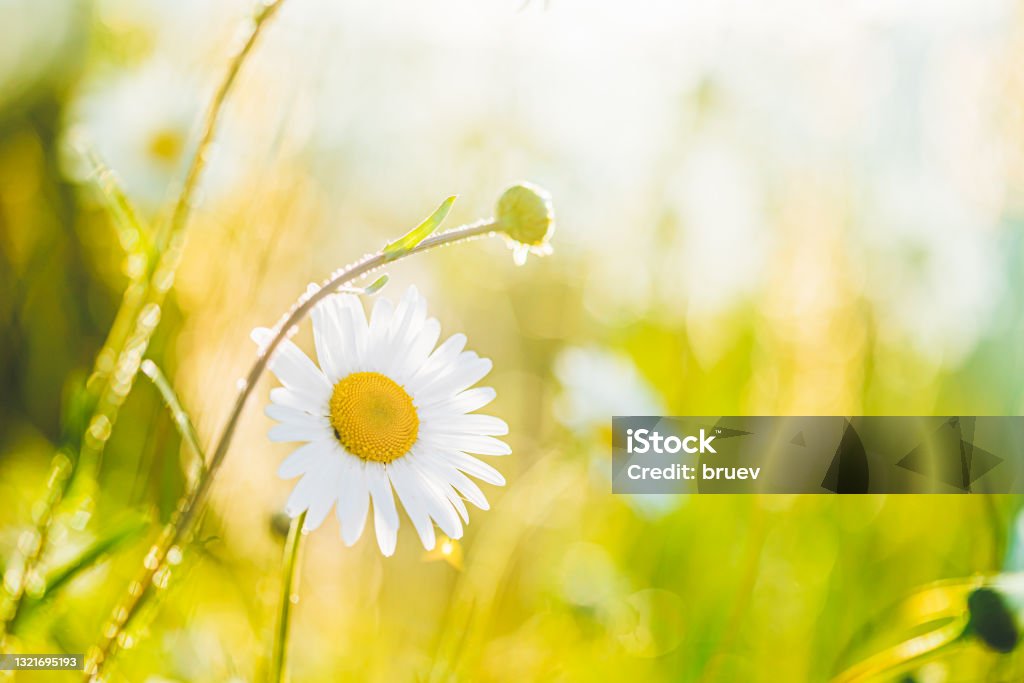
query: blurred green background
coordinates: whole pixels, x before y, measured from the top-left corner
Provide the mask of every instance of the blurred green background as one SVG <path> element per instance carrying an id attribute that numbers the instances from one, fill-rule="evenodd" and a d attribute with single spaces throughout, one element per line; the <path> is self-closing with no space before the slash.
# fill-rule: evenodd
<path id="1" fill-rule="evenodd" d="M 394 266 L 386 297 L 415 282 L 447 332 L 466 331 L 472 349 L 493 359 L 494 413 L 509 421 L 514 455 L 496 464 L 509 480 L 448 553 L 424 553 L 406 520 L 395 558 L 381 559 L 370 534 L 345 549 L 333 519 L 309 538 L 292 638 L 292 680 L 469 680 L 823 681 L 885 646 L 927 629 L 927 609 L 906 599 L 933 581 L 1024 570 L 1014 496 L 612 497 L 608 435 L 612 414 L 1018 414 L 1023 401 L 1024 7 L 1017 2 L 679 2 L 452 0 L 416 3 L 289 0 L 242 71 L 211 155 L 178 276 L 148 354 L 171 378 L 206 445 L 212 440 L 255 353 L 247 331 L 275 322 L 307 285 L 413 226 L 447 194 L 460 194 L 449 225 L 485 217 L 508 182 L 527 178 L 552 192 L 558 221 L 554 255 L 518 267 L 496 240 L 447 249 Z M 147 221 L 165 216 L 196 140 L 196 124 L 253 7 L 239 0 L 0 0 L 0 560 L 6 563 L 33 522 L 57 445 L 76 438 L 73 403 L 112 322 L 131 269 L 79 148 L 84 143 L 107 162 Z M 283 537 L 273 521 L 292 486 L 273 474 L 290 447 L 266 441 L 266 379 L 248 410 L 218 483 L 196 547 L 111 675 L 114 681 L 254 681 L 265 671 L 277 598 Z M 83 486 L 61 504 L 41 566 L 55 573 L 97 543 L 105 552 L 53 590 L 32 589 L 12 626 L 8 645 L 20 652 L 83 652 L 90 647 L 186 485 L 191 459 L 153 386 L 140 378 L 120 413 L 93 489 Z M 1024 660 L 968 642 L 893 680 L 929 682 L 1024 679 Z M 76 674 L 42 673 L 17 680 L 76 680 Z M 296 339 L 311 350 L 308 323 Z"/>

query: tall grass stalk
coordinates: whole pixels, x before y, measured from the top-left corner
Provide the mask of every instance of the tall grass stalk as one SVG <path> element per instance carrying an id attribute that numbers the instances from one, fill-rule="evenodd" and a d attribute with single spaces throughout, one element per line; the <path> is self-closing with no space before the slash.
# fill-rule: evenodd
<path id="1" fill-rule="evenodd" d="M 288 679 L 287 663 L 291 613 L 293 605 L 297 603 L 300 580 L 300 572 L 299 567 L 304 534 L 302 530 L 307 513 L 305 511 L 292 520 L 285 545 L 282 566 L 282 581 L 279 607 L 271 654 L 271 662 L 268 677 L 268 683 L 285 683 Z"/>
<path id="2" fill-rule="evenodd" d="M 182 546 L 190 541 L 196 522 L 229 448 L 244 407 L 278 346 L 295 331 L 296 327 L 321 300 L 356 280 L 400 259 L 435 248 L 494 234 L 500 228 L 496 221 L 483 221 L 453 229 L 424 239 L 414 246 L 404 248 L 396 242 L 333 274 L 317 291 L 304 294 L 274 328 L 274 336 L 259 354 L 241 384 L 230 413 L 211 453 L 207 467 L 179 503 L 175 512 L 144 560 L 142 569 L 137 579 L 131 582 L 122 601 L 115 609 L 104 631 L 102 641 L 88 653 L 85 671 L 88 680 L 102 680 L 103 672 L 126 638 L 126 630 L 140 609 L 154 592 L 154 576 L 169 578 L 168 555 L 180 560 Z M 160 580 L 160 588 L 166 586 L 166 581 Z"/>
<path id="3" fill-rule="evenodd" d="M 221 116 L 223 107 L 242 67 L 267 22 L 285 0 L 265 0 L 252 18 L 248 33 L 233 56 L 204 116 L 198 143 L 170 216 L 155 233 L 143 267 L 129 270 L 131 278 L 86 387 L 88 409 L 76 456 L 72 447 L 62 447 L 54 457 L 47 481 L 47 492 L 33 519 L 33 529 L 24 535 L 8 564 L 3 583 L 4 598 L 0 608 L 0 638 L 5 638 L 11 620 L 18 611 L 29 582 L 36 581 L 56 510 L 64 498 L 71 481 L 93 482 L 100 468 L 103 450 L 110 437 L 120 409 L 130 392 L 142 359 L 160 319 L 162 304 L 173 283 L 180 260 L 187 226 L 193 202 Z M 112 213 L 115 219 L 139 223 L 128 201 L 116 201 Z M 113 176 L 100 176 L 101 183 L 113 183 Z M 119 224 L 119 237 L 132 239 Z M 136 238 L 140 240 L 146 235 L 141 231 Z"/>

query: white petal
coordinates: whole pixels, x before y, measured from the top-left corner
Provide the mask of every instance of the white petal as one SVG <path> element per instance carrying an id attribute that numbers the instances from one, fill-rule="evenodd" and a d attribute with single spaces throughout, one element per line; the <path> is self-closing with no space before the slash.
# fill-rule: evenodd
<path id="1" fill-rule="evenodd" d="M 363 363 L 366 369 L 372 371 L 380 371 L 384 369 L 389 358 L 388 339 L 388 330 L 393 313 L 393 306 L 389 300 L 379 297 L 374 304 L 368 329 L 366 353 L 363 359 Z"/>
<path id="2" fill-rule="evenodd" d="M 418 332 L 426 315 L 426 302 L 419 294 L 415 286 L 411 285 L 407 289 L 396 309 L 389 328 L 388 335 L 389 340 L 402 344 L 406 342 Z"/>
<path id="3" fill-rule="evenodd" d="M 457 359 L 468 340 L 464 334 L 458 333 L 448 338 L 432 353 L 428 359 L 409 381 L 407 387 L 413 394 L 437 378 L 451 371 L 452 365 Z"/>
<path id="4" fill-rule="evenodd" d="M 324 415 L 315 415 L 300 409 L 272 403 L 265 407 L 264 411 L 266 415 L 272 419 L 282 423 L 292 424 L 298 426 L 318 426 L 327 424 L 329 419 Z"/>
<path id="5" fill-rule="evenodd" d="M 431 517 L 436 521 L 438 525 L 449 537 L 457 539 L 461 537 L 463 532 L 462 526 L 458 516 L 449 501 L 444 489 L 410 463 L 406 463 L 413 475 L 413 480 L 421 493 L 421 497 Z"/>
<path id="6" fill-rule="evenodd" d="M 394 553 L 396 544 L 399 521 L 390 483 L 382 465 L 375 463 L 366 463 L 365 472 L 369 492 L 373 502 L 375 527 L 378 544 L 383 555 L 390 556 Z"/>
<path id="7" fill-rule="evenodd" d="M 424 467 L 420 466 L 420 461 L 407 458 L 412 465 L 424 479 L 428 480 L 438 491 L 442 492 L 452 506 L 458 513 L 464 522 L 469 523 L 468 511 L 462 499 L 459 495 L 449 483 L 446 477 L 435 468 Z M 462 531 L 461 524 L 458 527 L 459 536 L 453 536 L 449 533 L 449 537 L 453 538 L 457 538 L 461 537 Z"/>
<path id="8" fill-rule="evenodd" d="M 425 434 L 421 433 L 420 440 L 424 443 L 436 448 L 453 449 L 481 455 L 498 456 L 511 454 L 511 448 L 504 442 L 489 436 L 480 436 L 472 434 L 435 434 L 431 433 Z"/>
<path id="9" fill-rule="evenodd" d="M 283 479 L 291 479 L 318 467 L 324 458 L 330 457 L 334 444 L 326 440 L 321 440 L 306 444 L 293 451 L 280 465 L 277 471 L 278 476 Z"/>
<path id="10" fill-rule="evenodd" d="M 454 488 L 467 500 L 482 510 L 489 510 L 489 503 L 481 489 L 461 471 L 445 462 L 432 460 L 417 454 L 416 461 L 420 469 L 430 471 L 438 478 L 448 482 Z"/>
<path id="11" fill-rule="evenodd" d="M 449 485 L 443 485 L 443 488 L 447 497 L 451 504 L 456 510 L 464 523 L 468 524 L 469 520 L 468 510 L 463 500 L 455 490 Z M 460 536 L 461 534 L 461 527 L 460 529 Z"/>
<path id="12" fill-rule="evenodd" d="M 314 342 L 318 360 L 328 380 L 332 385 L 340 379 L 344 370 L 342 361 L 343 357 L 342 349 L 344 342 L 341 330 L 340 314 L 337 295 L 327 297 L 314 307 L 311 313 L 313 328 Z"/>
<path id="13" fill-rule="evenodd" d="M 490 387 L 479 387 L 469 389 L 449 398 L 435 403 L 420 410 L 421 419 L 426 419 L 430 416 L 452 414 L 465 414 L 483 407 L 493 401 L 496 396 L 495 390 Z"/>
<path id="14" fill-rule="evenodd" d="M 390 480 L 409 518 L 420 537 L 422 544 L 426 550 L 432 550 L 437 542 L 432 522 L 424 498 L 424 494 L 421 490 L 415 477 L 415 473 L 409 468 L 407 463 L 403 463 L 404 458 L 390 463 L 386 469 Z"/>
<path id="15" fill-rule="evenodd" d="M 327 517 L 337 498 L 338 477 L 341 469 L 341 461 L 337 453 L 332 453 L 332 457 L 328 458 L 327 463 L 319 472 L 316 485 L 303 527 L 303 532 L 310 532 L 319 527 Z"/>
<path id="16" fill-rule="evenodd" d="M 332 386 L 324 375 L 308 357 L 292 342 L 286 339 L 280 343 L 270 360 L 269 367 L 285 387 L 297 393 L 301 393 L 313 399 L 323 398 L 325 402 L 329 398 Z M 255 328 L 250 336 L 262 349 L 272 340 L 273 332 L 266 328 Z"/>
<path id="17" fill-rule="evenodd" d="M 320 470 L 315 470 L 308 473 L 301 478 L 292 491 L 285 506 L 285 511 L 288 516 L 294 518 L 310 507 L 317 489 Z"/>
<path id="18" fill-rule="evenodd" d="M 410 341 L 405 351 L 399 350 L 398 357 L 399 361 L 396 365 L 395 376 L 399 383 L 403 384 L 410 380 L 418 369 L 423 365 L 436 344 L 440 335 L 440 324 L 435 318 L 427 319 L 418 334 Z"/>
<path id="19" fill-rule="evenodd" d="M 505 484 L 505 479 L 496 469 L 478 459 L 459 451 L 443 449 L 431 451 L 431 456 L 449 464 L 471 476 L 475 477 L 489 483 L 500 486 Z"/>
<path id="20" fill-rule="evenodd" d="M 492 368 L 491 360 L 477 357 L 475 353 L 469 352 L 461 355 L 456 368 L 448 374 L 436 380 L 429 383 L 416 393 L 415 399 L 418 405 L 427 406 L 438 401 L 444 400 L 468 388 L 484 377 Z"/>
<path id="21" fill-rule="evenodd" d="M 490 415 L 474 414 L 450 417 L 438 417 L 427 420 L 421 416 L 422 430 L 431 434 L 471 434 L 489 436 L 502 436 L 508 434 L 508 426 L 506 422 Z"/>
<path id="22" fill-rule="evenodd" d="M 268 437 L 271 442 L 283 442 L 316 441 L 324 439 L 327 436 L 334 436 L 329 425 L 325 421 L 325 425 L 299 425 L 287 423 L 277 425 L 271 428 L 268 432 Z"/>
<path id="23" fill-rule="evenodd" d="M 342 376 L 362 369 L 362 360 L 365 355 L 368 331 L 368 327 L 364 311 L 358 297 L 351 295 L 340 295 L 338 299 L 338 316 L 341 328 L 342 338 Z"/>
<path id="24" fill-rule="evenodd" d="M 341 532 L 344 543 L 349 546 L 353 545 L 360 537 L 364 529 L 369 507 L 369 496 L 363 462 L 359 459 L 346 453 L 343 456 L 343 466 L 339 484 L 337 515 L 341 524 Z"/>
<path id="25" fill-rule="evenodd" d="M 270 399 L 273 403 L 284 406 L 295 408 L 311 414 L 322 414 L 327 406 L 321 397 L 314 400 L 303 394 L 295 393 L 284 387 L 274 387 L 270 393 Z"/>

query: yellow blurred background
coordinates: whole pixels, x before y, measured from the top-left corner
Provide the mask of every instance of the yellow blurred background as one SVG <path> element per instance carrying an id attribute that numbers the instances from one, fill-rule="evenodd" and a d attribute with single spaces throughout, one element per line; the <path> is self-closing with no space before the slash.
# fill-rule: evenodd
<path id="1" fill-rule="evenodd" d="M 308 539 L 291 647 L 292 680 L 443 681 L 583 680 L 824 681 L 883 647 L 927 628 L 924 614 L 898 612 L 910 595 L 934 581 L 1024 570 L 1013 496 L 612 496 L 608 432 L 613 414 L 965 414 L 1017 414 L 1021 408 L 1024 191 L 1024 7 L 1014 2 L 754 2 L 443 0 L 416 3 L 288 0 L 242 70 L 211 153 L 175 283 L 148 354 L 171 378 L 205 445 L 211 442 L 255 353 L 248 330 L 275 323 L 307 285 L 405 232 L 449 194 L 459 194 L 449 226 L 489 216 L 503 187 L 524 178 L 552 192 L 558 223 L 553 255 L 517 266 L 499 241 L 478 241 L 395 264 L 385 297 L 417 284 L 447 333 L 464 331 L 473 350 L 494 360 L 495 413 L 509 422 L 513 455 L 497 463 L 509 486 L 486 489 L 493 509 L 475 514 L 464 538 L 425 555 L 405 519 L 395 558 L 381 559 L 371 537 L 346 549 L 333 519 Z M 68 403 L 94 364 L 127 282 L 125 256 L 80 149 L 90 148 L 109 165 L 146 221 L 165 217 L 197 140 L 197 126 L 253 7 L 243 0 L 3 0 L 0 14 L 0 560 L 11 556 L 39 509 L 54 449 L 68 436 Z M 196 545 L 112 673 L 112 681 L 254 681 L 264 675 L 278 596 L 283 534 L 275 521 L 291 486 L 273 474 L 289 447 L 267 441 L 266 378 L 240 424 Z M 140 378 L 120 413 L 87 503 L 71 495 L 59 509 L 42 566 L 59 568 L 113 529 L 129 529 L 107 553 L 17 616 L 11 636 L 21 652 L 83 652 L 98 640 L 103 624 L 185 487 L 191 458 L 153 386 Z M 1024 661 L 969 642 L 892 681 L 1020 680 Z M 76 680 L 76 674 L 46 672 L 23 680 Z M 308 322 L 296 340 L 311 351 Z"/>

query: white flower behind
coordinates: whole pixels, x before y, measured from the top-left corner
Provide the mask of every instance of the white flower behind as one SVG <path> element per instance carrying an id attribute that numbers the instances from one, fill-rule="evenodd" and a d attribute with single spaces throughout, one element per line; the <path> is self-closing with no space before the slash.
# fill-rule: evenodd
<path id="1" fill-rule="evenodd" d="M 664 402 L 654 386 L 643 377 L 630 357 L 622 353 L 595 347 L 570 347 L 561 352 L 555 362 L 555 374 L 563 389 L 556 403 L 556 414 L 560 421 L 582 439 L 591 444 L 591 474 L 602 487 L 610 484 L 608 456 L 611 448 L 611 422 L 613 416 L 645 416 L 662 415 L 668 412 Z M 685 497 L 673 494 L 623 494 L 623 498 L 638 512 L 648 518 L 659 518 L 676 510 Z"/>
<path id="2" fill-rule="evenodd" d="M 640 373 L 630 358 L 623 354 L 596 348 L 571 347 L 562 351 L 555 363 L 555 373 L 563 389 L 556 406 L 557 415 L 565 425 L 576 431 L 586 431 L 598 428 L 610 429 L 611 417 L 617 415 L 661 415 L 665 413 L 664 402 L 653 387 Z"/>
<path id="3" fill-rule="evenodd" d="M 284 386 L 272 390 L 266 414 L 280 423 L 269 431 L 271 441 L 306 442 L 283 461 L 277 473 L 284 479 L 300 477 L 285 507 L 291 517 L 307 512 L 303 531 L 317 529 L 335 505 L 344 542 L 351 546 L 361 537 L 372 501 L 377 542 L 384 556 L 394 554 L 399 520 L 393 490 L 428 551 L 436 544 L 435 522 L 449 538 L 460 538 L 469 515 L 463 499 L 482 509 L 489 508 L 485 495 L 468 475 L 494 485 L 504 485 L 502 474 L 472 454 L 499 456 L 511 453 L 508 445 L 493 437 L 508 434 L 507 424 L 498 418 L 472 413 L 493 401 L 496 392 L 488 387 L 471 388 L 491 370 L 491 361 L 465 349 L 466 335 L 454 334 L 438 346 L 440 323 L 427 315 L 426 302 L 412 286 L 397 306 L 382 297 L 375 302 L 369 323 L 357 296 L 332 295 L 316 306 L 312 314 L 318 368 L 292 341 L 282 342 L 269 366 Z M 269 329 L 257 328 L 251 336 L 262 348 L 273 336 Z"/>
<path id="4" fill-rule="evenodd" d="M 87 84 L 71 106 L 67 170 L 74 177 L 84 180 L 93 170 L 76 148 L 79 142 L 96 152 L 100 159 L 115 172 L 131 201 L 146 214 L 154 214 L 173 198 L 193 157 L 198 140 L 197 119 L 202 112 L 201 104 L 207 97 L 209 86 L 187 69 L 162 59 L 152 59 L 127 72 L 120 72 Z M 251 163 L 249 156 L 251 131 L 239 117 L 233 118 L 218 134 L 206 154 L 206 163 L 201 179 L 201 198 L 203 202 L 219 201 L 240 185 Z"/>
<path id="5" fill-rule="evenodd" d="M 199 104 L 203 99 L 203 90 L 191 76 L 167 62 L 154 60 L 145 63 L 133 70 L 89 85 L 72 108 L 71 118 L 79 132 L 101 157 L 118 175 L 131 199 L 147 210 L 155 209 L 167 199 L 172 183 L 181 179 L 194 143 L 193 129 Z"/>

